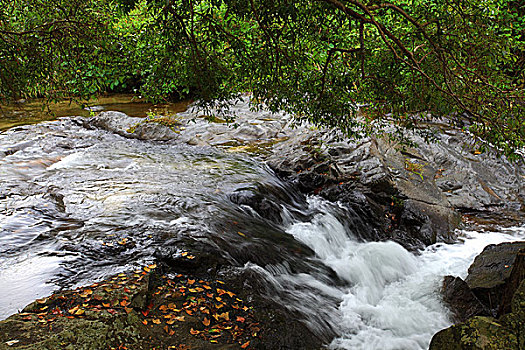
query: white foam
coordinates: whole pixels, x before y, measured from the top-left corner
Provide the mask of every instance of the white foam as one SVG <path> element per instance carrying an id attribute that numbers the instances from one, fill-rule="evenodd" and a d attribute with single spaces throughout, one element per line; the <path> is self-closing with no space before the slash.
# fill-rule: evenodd
<path id="1" fill-rule="evenodd" d="M 337 273 L 339 277 L 348 282 L 350 287 L 343 289 L 338 312 L 332 314 L 333 322 L 341 332 L 341 336 L 334 340 L 329 347 L 333 349 L 392 349 L 414 350 L 427 349 L 433 334 L 450 324 L 448 310 L 443 306 L 438 292 L 443 276 L 451 274 L 465 277 L 469 266 L 486 245 L 525 239 L 525 228 L 516 228 L 494 232 L 485 232 L 463 231 L 458 233 L 463 237 L 463 242 L 455 244 L 438 244 L 427 248 L 418 255 L 412 254 L 395 242 L 360 242 L 348 232 L 332 213 L 328 203 L 314 197 L 309 199 L 310 205 L 322 210 L 309 222 L 292 223 L 287 231 L 300 241 L 312 248 L 320 259 Z M 314 288 L 319 289 L 319 282 L 306 281 Z M 288 279 L 296 279 L 296 276 L 289 275 Z"/>

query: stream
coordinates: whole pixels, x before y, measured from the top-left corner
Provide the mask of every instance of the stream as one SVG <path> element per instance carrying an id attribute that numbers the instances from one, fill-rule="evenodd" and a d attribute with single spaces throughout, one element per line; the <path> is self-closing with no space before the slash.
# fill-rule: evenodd
<path id="1" fill-rule="evenodd" d="M 458 244 L 436 244 L 414 254 L 393 242 L 363 242 L 351 224 L 350 212 L 343 206 L 314 196 L 306 197 L 288 184 L 282 182 L 257 156 L 230 152 L 215 147 L 191 146 L 173 141 L 158 142 L 130 139 L 102 130 L 85 128 L 76 118 L 61 118 L 55 121 L 15 127 L 0 134 L 0 319 L 4 319 L 37 298 L 48 295 L 56 290 L 84 285 L 153 261 L 159 249 L 177 249 L 179 242 L 193 241 L 216 249 L 235 266 L 258 274 L 275 300 L 298 313 L 311 329 L 318 334 L 333 333 L 337 335 L 327 346 L 332 349 L 426 349 L 434 333 L 451 324 L 448 311 L 441 303 L 438 291 L 443 276 L 449 274 L 465 277 L 469 266 L 487 244 L 525 239 L 525 229 L 520 227 L 486 231 L 461 231 Z M 280 221 L 264 218 L 246 206 L 231 200 L 232 193 L 256 190 L 269 195 L 280 211 Z"/>

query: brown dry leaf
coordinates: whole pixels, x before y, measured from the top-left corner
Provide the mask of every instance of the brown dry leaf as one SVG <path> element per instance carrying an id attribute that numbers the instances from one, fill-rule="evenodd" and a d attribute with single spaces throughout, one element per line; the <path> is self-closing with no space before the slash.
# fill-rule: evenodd
<path id="1" fill-rule="evenodd" d="M 185 311 L 188 315 L 192 315 L 194 313 L 190 310 L 186 309 Z"/>
<path id="2" fill-rule="evenodd" d="M 195 280 L 193 279 L 188 279 L 187 283 L 190 285 L 193 285 L 195 282 Z"/>
<path id="3" fill-rule="evenodd" d="M 165 305 L 161 305 L 159 308 L 160 311 L 165 312 L 167 311 L 168 307 Z"/>
<path id="4" fill-rule="evenodd" d="M 229 321 L 229 312 L 224 312 L 226 313 L 223 313 L 217 316 L 219 316 L 219 318 L 225 319 L 223 320 Z"/>
<path id="5" fill-rule="evenodd" d="M 190 334 L 195 335 L 200 334 L 198 333 L 202 333 L 200 331 L 196 330 L 195 331 L 192 327 L 190 330 Z"/>
<path id="6" fill-rule="evenodd" d="M 124 307 L 125 312 L 129 314 L 133 309 L 132 308 Z"/>
<path id="7" fill-rule="evenodd" d="M 206 327 L 210 325 L 211 321 L 210 323 L 210 320 L 205 317 L 203 321 L 202 322 Z"/>

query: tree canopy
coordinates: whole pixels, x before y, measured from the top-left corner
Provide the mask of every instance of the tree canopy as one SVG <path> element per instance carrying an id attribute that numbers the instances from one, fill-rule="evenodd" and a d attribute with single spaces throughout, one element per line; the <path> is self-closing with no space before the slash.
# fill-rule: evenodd
<path id="1" fill-rule="evenodd" d="M 239 93 L 249 91 L 258 102 L 273 110 L 285 110 L 317 124 L 336 127 L 350 135 L 365 132 L 375 132 L 388 123 L 411 128 L 438 117 L 446 116 L 449 123 L 467 127 L 472 132 L 509 155 L 525 145 L 525 6 L 517 0 L 399 0 L 391 1 L 321 0 L 303 1 L 281 0 L 123 0 L 119 2 L 87 0 L 15 0 L 0 8 L 0 98 L 85 96 L 104 91 L 134 90 L 155 101 L 192 95 L 205 104 L 224 102 Z"/>

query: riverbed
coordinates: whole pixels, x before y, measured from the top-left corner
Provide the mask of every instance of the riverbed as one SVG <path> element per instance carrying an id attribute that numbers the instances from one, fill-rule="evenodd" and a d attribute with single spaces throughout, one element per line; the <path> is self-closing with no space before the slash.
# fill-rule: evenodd
<path id="1" fill-rule="evenodd" d="M 13 127 L 0 134 L 0 320 L 16 312 L 35 299 L 59 290 L 88 284 L 120 272 L 153 262 L 159 249 L 177 249 L 177 244 L 190 240 L 217 250 L 234 266 L 253 271 L 264 281 L 275 300 L 301 315 L 302 320 L 317 334 L 332 333 L 337 335 L 326 345 L 333 349 L 426 349 L 434 333 L 451 324 L 448 311 L 441 302 L 439 291 L 442 277 L 449 274 L 465 277 L 469 265 L 487 244 L 525 239 L 525 229 L 520 227 L 483 229 L 458 231 L 458 242 L 454 244 L 439 243 L 412 253 L 393 241 L 364 242 L 355 227 L 348 225 L 350 212 L 341 204 L 333 203 L 314 195 L 306 196 L 275 175 L 258 154 L 228 151 L 225 147 L 190 145 L 178 141 L 160 142 L 126 138 L 105 130 L 86 127 L 79 118 L 54 117 L 52 121 Z M 232 201 L 232 194 L 253 189 L 269 195 L 279 212 L 279 220 L 260 216 L 249 207 Z M 297 253 L 311 249 L 313 254 Z"/>

